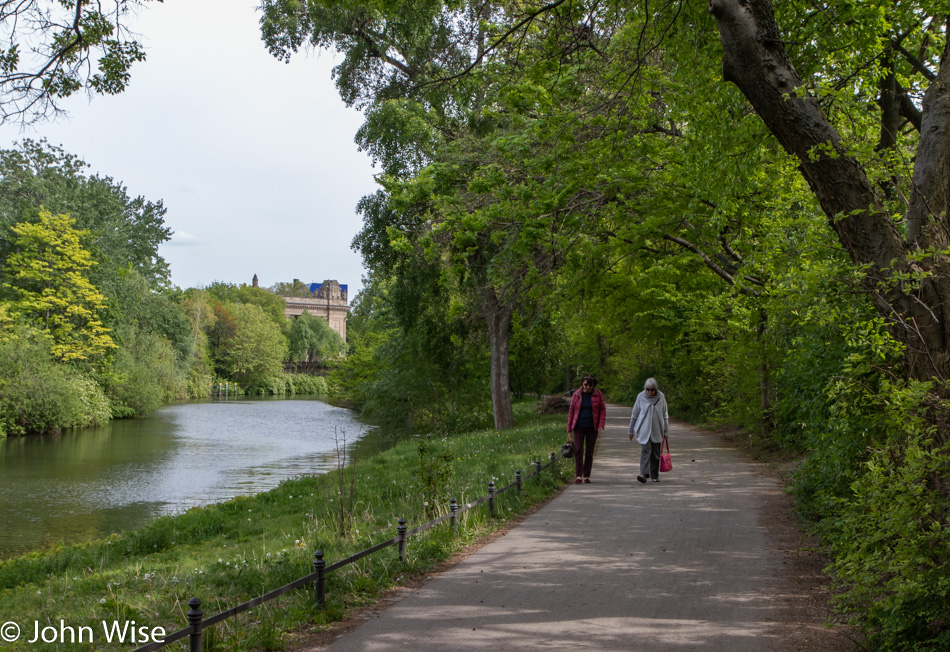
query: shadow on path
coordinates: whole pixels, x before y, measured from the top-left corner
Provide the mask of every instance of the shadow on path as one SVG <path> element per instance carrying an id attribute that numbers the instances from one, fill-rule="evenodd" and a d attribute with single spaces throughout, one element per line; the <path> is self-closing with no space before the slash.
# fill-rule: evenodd
<path id="1" fill-rule="evenodd" d="M 674 421 L 671 425 L 670 446 L 675 468 L 656 483 L 639 484 L 636 480 L 640 447 L 626 438 L 629 408 L 609 406 L 607 428 L 598 442 L 591 485 L 574 485 L 518 526 L 326 647 L 333 652 L 356 650 L 394 650 L 408 646 L 415 652 L 434 650 L 584 649 L 611 651 L 641 650 L 711 650 L 760 652 L 795 650 L 847 650 L 845 638 L 819 626 L 823 613 L 804 614 L 788 608 L 796 590 L 786 580 L 786 554 L 771 541 L 762 515 L 772 504 L 765 499 L 780 492 L 776 480 L 763 465 L 748 461 L 740 452 L 724 444 L 718 436 Z"/>

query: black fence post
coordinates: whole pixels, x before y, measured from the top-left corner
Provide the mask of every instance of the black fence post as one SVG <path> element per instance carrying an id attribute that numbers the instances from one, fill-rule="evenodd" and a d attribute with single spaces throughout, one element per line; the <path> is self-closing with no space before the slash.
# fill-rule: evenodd
<path id="1" fill-rule="evenodd" d="M 402 563 L 406 563 L 406 540 L 407 526 L 404 518 L 399 518 L 398 521 L 397 531 L 399 538 L 398 546 L 399 550 L 400 559 Z"/>
<path id="2" fill-rule="evenodd" d="M 457 534 L 458 526 L 457 519 L 458 503 L 456 498 L 452 498 L 450 502 L 451 519 L 450 520 L 453 534 Z"/>
<path id="3" fill-rule="evenodd" d="M 490 481 L 488 487 L 488 491 L 489 497 L 488 502 L 490 515 L 493 519 L 495 516 L 495 500 L 494 502 L 495 486 L 494 481 Z"/>
<path id="4" fill-rule="evenodd" d="M 535 460 L 536 474 L 538 478 L 539 484 L 541 481 L 541 470 L 542 464 L 540 458 L 539 458 Z"/>
<path id="5" fill-rule="evenodd" d="M 189 602 L 190 609 L 186 615 L 188 623 L 194 629 L 189 636 L 189 645 L 190 652 L 202 652 L 202 632 L 201 625 L 203 617 L 203 612 L 200 608 L 201 602 L 200 598 L 194 597 Z"/>
<path id="6" fill-rule="evenodd" d="M 517 489 L 519 494 L 521 493 L 522 489 L 522 472 L 520 469 L 515 471 L 515 477 Z"/>
<path id="7" fill-rule="evenodd" d="M 552 471 L 552 475 L 556 476 L 557 472 L 557 469 L 555 465 L 556 458 L 556 454 L 552 451 L 550 454 L 550 459 Z"/>
<path id="8" fill-rule="evenodd" d="M 314 555 L 313 568 L 317 576 L 315 583 L 315 601 L 317 609 L 322 609 L 326 607 L 325 581 L 325 572 L 326 562 L 324 559 L 324 554 L 322 550 L 317 550 Z"/>

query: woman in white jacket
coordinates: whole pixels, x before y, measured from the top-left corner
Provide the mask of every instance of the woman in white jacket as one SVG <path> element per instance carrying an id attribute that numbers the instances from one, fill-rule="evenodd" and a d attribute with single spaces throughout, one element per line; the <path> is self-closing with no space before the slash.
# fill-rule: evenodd
<path id="1" fill-rule="evenodd" d="M 642 483 L 646 483 L 648 478 L 658 483 L 661 450 L 663 441 L 668 437 L 669 425 L 668 407 L 664 394 L 658 390 L 655 378 L 649 378 L 645 383 L 643 392 L 638 395 L 634 404 L 628 430 L 629 440 L 636 439 L 641 445 L 640 472 L 636 479 Z"/>

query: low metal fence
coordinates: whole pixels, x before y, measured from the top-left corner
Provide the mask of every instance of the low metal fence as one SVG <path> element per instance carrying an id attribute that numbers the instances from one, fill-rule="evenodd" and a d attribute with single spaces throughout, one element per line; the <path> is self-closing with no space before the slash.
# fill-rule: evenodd
<path id="1" fill-rule="evenodd" d="M 200 598 L 194 597 L 189 602 L 189 610 L 186 615 L 188 626 L 167 635 L 160 641 L 155 641 L 136 649 L 132 652 L 151 652 L 188 637 L 190 652 L 201 652 L 203 631 L 209 627 L 276 598 L 292 590 L 313 582 L 315 606 L 319 609 L 326 607 L 326 577 L 328 573 L 355 562 L 362 558 L 397 544 L 401 563 L 406 562 L 406 546 L 408 538 L 421 533 L 448 520 L 454 532 L 457 532 L 459 514 L 486 503 L 491 517 L 495 517 L 495 497 L 514 488 L 520 492 L 525 481 L 535 477 L 539 479 L 543 470 L 550 467 L 554 472 L 557 456 L 552 452 L 548 463 L 542 465 L 541 459 L 535 460 L 535 471 L 523 477 L 521 470 L 515 470 L 515 481 L 498 489 L 493 481 L 488 482 L 488 494 L 464 505 L 459 505 L 456 498 L 451 499 L 448 513 L 409 530 L 404 518 L 398 519 L 396 536 L 328 565 L 324 559 L 323 550 L 317 550 L 314 555 L 313 572 L 281 587 L 205 619 Z"/>

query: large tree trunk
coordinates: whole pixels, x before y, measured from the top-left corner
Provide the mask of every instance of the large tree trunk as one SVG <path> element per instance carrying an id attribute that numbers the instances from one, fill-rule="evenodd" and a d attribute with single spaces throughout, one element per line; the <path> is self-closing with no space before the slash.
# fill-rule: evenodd
<path id="1" fill-rule="evenodd" d="M 509 348 L 513 310 L 511 306 L 500 304 L 493 290 L 488 289 L 484 301 L 484 311 L 488 332 L 491 355 L 491 391 L 495 429 L 501 430 L 513 427 L 514 421 L 510 389 L 509 366 Z"/>
<path id="2" fill-rule="evenodd" d="M 950 266 L 945 256 L 933 256 L 917 262 L 909 261 L 908 252 L 922 248 L 946 249 L 950 243 L 947 217 L 950 174 L 950 73 L 944 65 L 925 96 L 921 137 L 915 163 L 914 186 L 908 213 L 909 241 L 905 243 L 889 216 L 885 214 L 860 163 L 847 152 L 840 137 L 814 100 L 798 93 L 801 82 L 787 54 L 775 20 L 771 0 L 710 0 L 709 7 L 718 24 L 723 50 L 723 78 L 736 84 L 783 147 L 799 161 L 801 172 L 815 194 L 839 240 L 855 262 L 867 268 L 866 284 L 880 313 L 892 324 L 895 336 L 908 347 L 905 359 L 908 376 L 920 379 L 950 379 L 947 344 L 950 339 Z"/>

